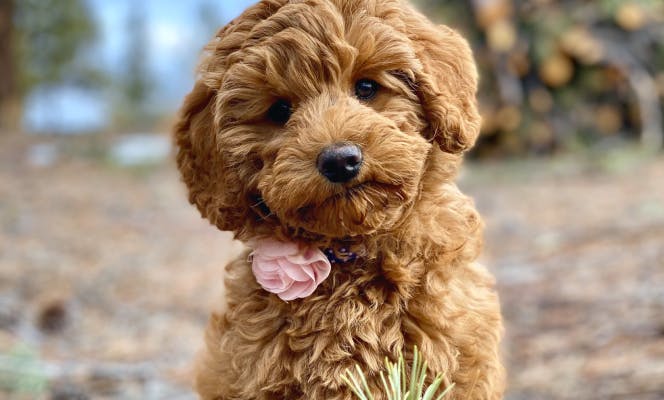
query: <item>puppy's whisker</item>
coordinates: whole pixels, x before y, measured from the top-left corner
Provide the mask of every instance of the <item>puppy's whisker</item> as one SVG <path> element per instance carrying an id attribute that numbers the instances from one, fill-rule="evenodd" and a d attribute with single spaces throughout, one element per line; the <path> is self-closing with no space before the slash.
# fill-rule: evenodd
<path id="1" fill-rule="evenodd" d="M 265 199 L 260 198 L 260 200 L 256 203 L 251 206 L 252 207 L 259 207 L 266 204 L 264 200 Z"/>

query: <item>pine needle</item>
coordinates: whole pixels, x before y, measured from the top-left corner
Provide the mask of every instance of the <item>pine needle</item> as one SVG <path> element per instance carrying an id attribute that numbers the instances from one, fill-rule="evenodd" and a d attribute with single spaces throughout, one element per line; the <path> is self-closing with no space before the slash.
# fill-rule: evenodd
<path id="1" fill-rule="evenodd" d="M 390 362 L 386 357 L 385 364 L 385 371 L 381 371 L 379 375 L 383 390 L 388 400 L 443 400 L 454 387 L 454 383 L 447 386 L 442 392 L 438 393 L 445 378 L 439 374 L 425 391 L 424 386 L 427 376 L 428 365 L 415 346 L 409 381 L 406 372 L 406 363 L 402 353 L 396 362 Z M 341 377 L 359 400 L 374 400 L 373 396 L 364 373 L 357 364 L 355 374 L 348 370 Z"/>

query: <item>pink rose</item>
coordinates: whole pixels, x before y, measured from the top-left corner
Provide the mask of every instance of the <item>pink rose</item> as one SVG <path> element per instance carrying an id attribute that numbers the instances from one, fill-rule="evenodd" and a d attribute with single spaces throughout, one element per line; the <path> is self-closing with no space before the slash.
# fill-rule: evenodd
<path id="1" fill-rule="evenodd" d="M 331 266 L 330 262 L 321 250 L 317 248 L 299 246 L 291 242 L 281 242 L 270 239 L 263 239 L 250 244 L 254 249 L 250 256 L 252 261 L 252 269 L 257 281 L 266 291 L 277 294 L 283 300 L 288 301 L 309 296 L 330 274 Z"/>

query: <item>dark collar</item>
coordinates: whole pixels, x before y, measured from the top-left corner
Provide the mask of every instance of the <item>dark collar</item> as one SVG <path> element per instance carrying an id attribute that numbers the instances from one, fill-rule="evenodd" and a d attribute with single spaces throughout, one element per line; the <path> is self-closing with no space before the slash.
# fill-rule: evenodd
<path id="1" fill-rule="evenodd" d="M 330 262 L 332 264 L 339 264 L 350 263 L 355 261 L 359 258 L 365 256 L 366 251 L 363 245 L 340 244 L 335 246 L 322 249 L 323 252 Z"/>

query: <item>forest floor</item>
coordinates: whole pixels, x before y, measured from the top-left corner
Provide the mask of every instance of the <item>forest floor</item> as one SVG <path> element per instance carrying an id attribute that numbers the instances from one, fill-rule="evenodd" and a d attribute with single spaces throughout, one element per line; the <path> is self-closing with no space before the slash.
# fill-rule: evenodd
<path id="1" fill-rule="evenodd" d="M 0 399 L 195 399 L 191 389 L 192 360 L 202 344 L 202 335 L 209 312 L 220 304 L 223 265 L 242 247 L 207 224 L 188 203 L 174 166 L 169 161 L 140 167 L 121 167 L 105 156 L 109 140 L 96 138 L 49 138 L 0 135 Z M 541 161 L 469 163 L 461 177 L 462 189 L 473 196 L 487 223 L 484 261 L 496 276 L 506 322 L 505 357 L 511 379 L 507 399 L 664 399 L 664 158 L 642 160 L 637 154 L 628 152 Z"/>

